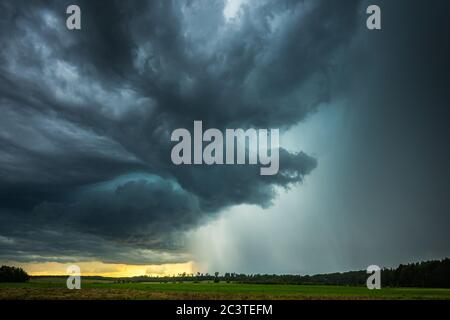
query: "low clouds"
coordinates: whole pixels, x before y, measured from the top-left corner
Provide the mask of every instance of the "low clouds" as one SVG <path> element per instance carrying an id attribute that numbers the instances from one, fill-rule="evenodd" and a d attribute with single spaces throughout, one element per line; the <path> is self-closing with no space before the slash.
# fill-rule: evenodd
<path id="1" fill-rule="evenodd" d="M 224 1 L 144 1 L 134 2 L 112 1 L 77 1 L 82 11 L 82 30 L 74 32 L 65 28 L 65 9 L 69 3 L 58 1 L 5 1 L 1 3 L 0 104 L 1 108 L 0 153 L 0 233 L 1 259 L 43 260 L 74 259 L 99 259 L 115 262 L 154 263 L 186 261 L 181 234 L 206 222 L 225 208 L 240 204 L 255 204 L 267 208 L 276 197 L 275 186 L 289 187 L 302 181 L 317 165 L 317 160 L 303 152 L 280 151 L 280 173 L 273 177 L 261 177 L 253 166 L 202 167 L 177 167 L 170 163 L 170 132 L 176 128 L 190 126 L 194 120 L 202 120 L 207 127 L 230 128 L 266 127 L 286 129 L 304 120 L 328 99 L 328 80 L 335 52 L 347 44 L 355 28 L 358 5 L 357 1 L 338 3 L 327 1 L 265 1 L 242 5 L 233 18 L 224 18 Z"/>

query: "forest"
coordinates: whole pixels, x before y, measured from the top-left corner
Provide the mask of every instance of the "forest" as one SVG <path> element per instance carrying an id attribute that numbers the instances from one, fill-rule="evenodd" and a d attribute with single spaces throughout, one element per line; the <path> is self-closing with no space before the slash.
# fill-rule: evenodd
<path id="1" fill-rule="evenodd" d="M 310 275 L 292 275 L 262 274 L 241 274 L 228 272 L 223 274 L 216 272 L 213 274 L 206 273 L 188 274 L 183 273 L 177 275 L 160 277 L 144 276 L 129 278 L 123 278 L 116 281 L 121 282 L 180 282 L 189 281 L 200 282 L 204 281 L 219 282 L 233 282 L 253 284 L 280 284 L 325 285 L 365 286 L 368 275 L 365 270 L 337 273 L 322 274 Z M 382 287 L 409 287 L 432 288 L 450 288 L 450 258 L 445 259 L 406 264 L 401 264 L 396 268 L 383 268 L 381 272 Z"/>

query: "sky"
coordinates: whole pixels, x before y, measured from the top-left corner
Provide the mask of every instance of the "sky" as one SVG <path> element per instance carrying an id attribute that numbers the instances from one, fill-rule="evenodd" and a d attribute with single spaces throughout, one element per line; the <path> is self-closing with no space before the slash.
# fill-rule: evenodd
<path id="1" fill-rule="evenodd" d="M 0 44 L 0 263 L 22 266 L 32 274 L 64 274 L 68 264 L 80 264 L 82 273 L 115 276 L 176 274 L 182 272 L 296 273 L 303 274 L 363 269 L 372 264 L 389 267 L 403 263 L 450 256 L 450 161 L 449 60 L 450 3 L 444 0 L 426 1 L 241 0 L 175 1 L 18 1 L 1 1 Z M 204 128 L 275 128 L 280 130 L 280 169 L 277 175 L 261 176 L 257 167 L 249 165 L 174 165 L 171 161 L 171 132 L 178 128 L 192 129 L 194 120 L 202 120 Z M 373 3 L 381 8 L 382 30 L 366 29 L 366 8 Z M 76 3 L 81 9 L 81 30 L 66 29 L 66 6 Z"/>

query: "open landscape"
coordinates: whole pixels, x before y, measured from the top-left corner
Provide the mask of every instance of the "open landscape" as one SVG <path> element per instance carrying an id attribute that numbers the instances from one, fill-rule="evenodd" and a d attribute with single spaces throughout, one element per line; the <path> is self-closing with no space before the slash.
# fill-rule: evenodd
<path id="1" fill-rule="evenodd" d="M 130 277 L 108 277 L 88 275 L 77 277 L 77 287 L 73 282 L 75 278 L 62 275 L 56 276 L 30 276 L 21 268 L 4 266 L 0 267 L 0 300 L 108 300 L 114 299 L 121 300 L 228 300 L 232 299 L 245 300 L 375 300 L 385 299 L 394 300 L 450 300 L 450 258 L 441 260 L 427 261 L 400 265 L 396 268 L 379 270 L 379 289 L 369 290 L 367 286 L 368 274 L 366 270 L 361 270 L 311 275 L 242 274 L 217 272 L 213 274 L 196 272 L 196 274 L 181 273 L 177 275 L 154 276 L 146 275 Z"/>
<path id="2" fill-rule="evenodd" d="M 450 62 L 450 0 L 345 0 L 73 0 L 0 0 L 0 303 L 1 315 L 57 317 L 94 315 L 85 306 L 98 312 L 100 317 L 130 318 L 135 315 L 151 318 L 246 318 L 260 319 L 304 317 L 309 313 L 326 319 L 394 315 L 381 305 L 397 305 L 404 319 L 423 311 L 429 316 L 450 310 Z"/>
<path id="3" fill-rule="evenodd" d="M 173 283 L 142 282 L 118 283 L 112 280 L 83 280 L 81 290 L 67 290 L 65 278 L 59 277 L 53 278 L 33 278 L 27 283 L 0 283 L 0 299 L 61 299 L 66 300 L 77 299 L 131 299 L 135 300 L 148 299 L 245 299 L 253 300 L 266 299 L 301 299 L 335 299 L 339 300 L 358 299 L 450 299 L 450 289 L 410 288 L 383 288 L 379 290 L 369 290 L 365 287 L 320 285 L 259 284 L 224 283 L 204 282 L 197 283 L 193 282 Z"/>

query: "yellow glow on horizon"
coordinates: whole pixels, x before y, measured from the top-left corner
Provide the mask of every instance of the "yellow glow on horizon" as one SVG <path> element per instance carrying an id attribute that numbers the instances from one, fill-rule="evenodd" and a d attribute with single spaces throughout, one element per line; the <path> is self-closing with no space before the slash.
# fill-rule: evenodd
<path id="1" fill-rule="evenodd" d="M 48 262 L 26 263 L 9 263 L 12 265 L 23 268 L 27 273 L 33 276 L 41 276 L 52 275 L 63 276 L 67 275 L 67 267 L 74 264 L 80 267 L 81 271 L 81 276 L 127 277 L 140 276 L 144 275 L 155 276 L 161 276 L 176 275 L 180 273 L 185 273 L 190 274 L 196 272 L 195 263 L 191 261 L 184 263 L 163 264 L 159 265 L 141 265 L 121 264 L 105 263 L 98 261 L 92 261 L 90 262 L 68 263 Z"/>

